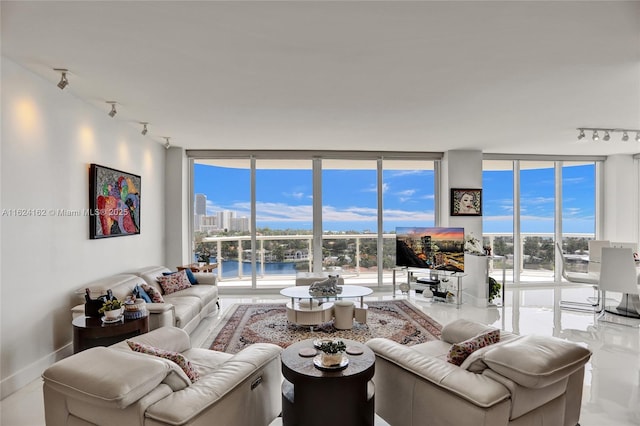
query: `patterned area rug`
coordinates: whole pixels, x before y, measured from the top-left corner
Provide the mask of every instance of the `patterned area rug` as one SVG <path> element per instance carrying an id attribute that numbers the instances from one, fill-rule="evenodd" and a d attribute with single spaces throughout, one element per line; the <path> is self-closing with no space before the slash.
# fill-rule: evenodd
<path id="1" fill-rule="evenodd" d="M 309 326 L 298 326 L 287 322 L 285 303 L 263 304 L 236 304 L 230 307 L 227 313 L 212 333 L 210 349 L 231 353 L 236 353 L 250 344 L 261 342 L 273 343 L 285 348 L 295 342 L 311 338 L 343 338 L 364 342 L 375 337 L 384 337 L 406 345 L 412 345 L 440 338 L 442 326 L 420 310 L 404 300 L 393 300 L 389 301 L 368 301 L 367 325 L 355 322 L 352 330 L 338 330 L 333 327 L 333 322 L 322 323 L 311 331 Z"/>

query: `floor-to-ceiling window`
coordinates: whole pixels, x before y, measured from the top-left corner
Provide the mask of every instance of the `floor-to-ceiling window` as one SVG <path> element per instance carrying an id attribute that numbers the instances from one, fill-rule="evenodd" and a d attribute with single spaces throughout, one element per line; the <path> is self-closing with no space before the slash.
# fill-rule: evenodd
<path id="1" fill-rule="evenodd" d="M 598 158 L 581 159 L 575 158 L 543 159 L 538 158 L 506 159 L 488 157 L 483 163 L 483 178 L 484 200 L 483 230 L 485 245 L 491 245 L 494 254 L 505 256 L 509 280 L 515 282 L 546 282 L 560 279 L 556 262 L 556 242 L 560 243 L 563 250 L 572 260 L 570 267 L 579 270 L 586 267 L 586 248 L 588 239 L 595 238 L 599 217 L 596 204 L 597 166 L 604 159 Z"/>
<path id="2" fill-rule="evenodd" d="M 433 226 L 435 207 L 435 163 L 442 155 L 429 153 L 386 155 L 376 153 L 274 152 L 257 152 L 219 151 L 200 159 L 201 152 L 190 155 L 193 162 L 192 182 L 194 199 L 193 236 L 194 261 L 209 261 L 218 263 L 218 273 L 222 285 L 262 287 L 289 285 L 296 273 L 320 270 L 337 273 L 353 284 L 380 285 L 390 279 L 395 262 L 395 227 L 400 226 Z"/>

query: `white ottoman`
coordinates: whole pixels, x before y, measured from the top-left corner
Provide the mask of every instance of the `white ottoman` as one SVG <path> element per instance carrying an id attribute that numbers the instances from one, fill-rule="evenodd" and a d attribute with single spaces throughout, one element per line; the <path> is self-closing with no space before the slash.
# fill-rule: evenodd
<path id="1" fill-rule="evenodd" d="M 343 300 L 339 300 L 334 303 L 334 328 L 342 330 L 350 329 L 353 327 L 354 309 L 354 302 L 350 301 Z"/>

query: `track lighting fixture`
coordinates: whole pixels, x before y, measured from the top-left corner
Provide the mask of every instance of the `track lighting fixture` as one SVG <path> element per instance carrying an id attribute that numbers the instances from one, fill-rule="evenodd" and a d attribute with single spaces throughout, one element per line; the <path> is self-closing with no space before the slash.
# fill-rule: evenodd
<path id="1" fill-rule="evenodd" d="M 584 127 L 575 129 L 579 131 L 577 138 L 579 140 L 585 139 L 585 131 L 592 131 L 592 140 L 597 142 L 600 138 L 599 131 L 603 132 L 603 141 L 611 141 L 611 134 L 617 132 L 622 133 L 621 140 L 625 142 L 629 140 L 629 136 L 628 133 L 632 132 L 636 132 L 635 140 L 640 143 L 640 130 L 634 129 L 612 128 L 593 128 Z"/>
<path id="2" fill-rule="evenodd" d="M 147 134 L 148 130 L 147 128 L 148 122 L 140 122 L 142 123 L 139 123 L 143 125 L 143 129 L 142 129 L 141 133 L 143 136 Z"/>
<path id="3" fill-rule="evenodd" d="M 169 149 L 171 145 L 170 144 L 170 137 L 164 137 L 164 138 L 166 141 L 164 145 L 166 149 Z"/>
<path id="4" fill-rule="evenodd" d="M 108 101 L 105 103 L 111 104 L 111 109 L 108 115 L 113 118 L 117 113 L 116 106 L 116 102 L 114 101 Z"/>
<path id="5" fill-rule="evenodd" d="M 69 83 L 67 79 L 66 74 L 68 71 L 67 69 L 58 68 L 54 68 L 54 71 L 57 71 L 61 73 L 61 78 L 57 85 L 62 91 Z"/>

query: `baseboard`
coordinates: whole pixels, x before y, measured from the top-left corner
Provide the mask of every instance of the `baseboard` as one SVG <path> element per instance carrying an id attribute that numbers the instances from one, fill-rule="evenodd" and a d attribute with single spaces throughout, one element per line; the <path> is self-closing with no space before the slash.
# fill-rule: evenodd
<path id="1" fill-rule="evenodd" d="M 56 362 L 73 354 L 73 346 L 71 342 L 56 351 L 46 356 L 4 379 L 0 383 L 0 399 L 3 399 L 20 389 L 34 380 L 41 376 L 42 372 L 51 365 Z"/>

